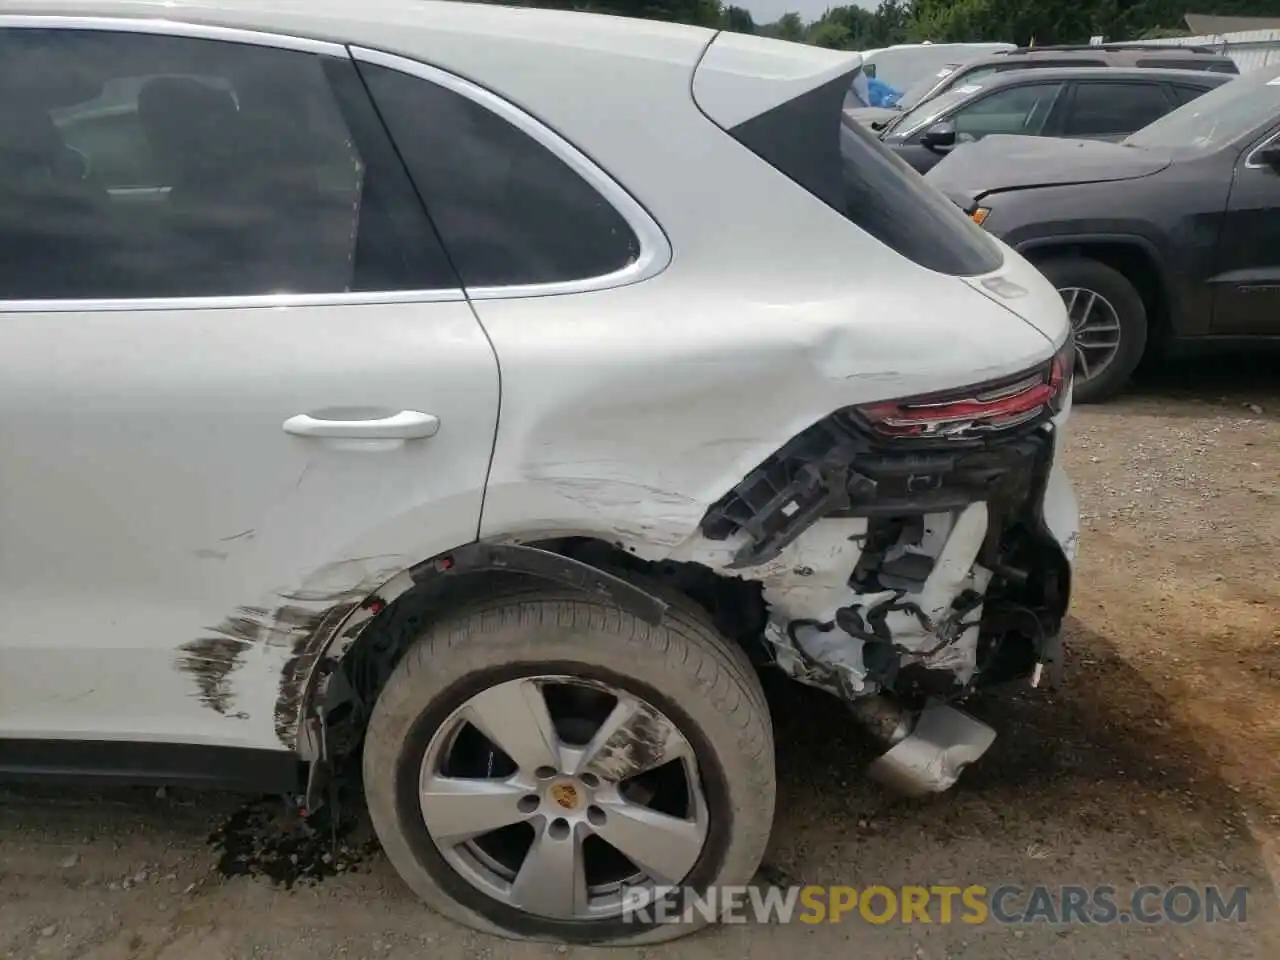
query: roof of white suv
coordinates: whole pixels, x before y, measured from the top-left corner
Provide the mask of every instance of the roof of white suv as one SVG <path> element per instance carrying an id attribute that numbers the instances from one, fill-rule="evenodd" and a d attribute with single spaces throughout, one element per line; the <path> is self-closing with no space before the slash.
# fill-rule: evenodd
<path id="1" fill-rule="evenodd" d="M 167 20 L 275 32 L 299 37 L 363 44 L 390 50 L 411 49 L 427 35 L 487 36 L 517 45 L 532 44 L 649 58 L 685 60 L 696 57 L 715 33 L 710 29 L 666 22 L 481 3 L 440 2 L 433 0 L 225 0 L 19 0 L 5 4 L 0 14 L 7 17 L 26 15 Z"/>
<path id="2" fill-rule="evenodd" d="M 35 26 L 52 17 L 79 28 L 119 27 L 251 42 L 254 32 L 289 38 L 289 45 L 316 43 L 316 52 L 340 53 L 339 44 L 402 57 L 473 82 L 533 115 L 572 142 L 592 142 L 592 159 L 635 191 L 659 176 L 652 156 L 641 156 L 640 146 L 656 137 L 676 136 L 682 122 L 697 130 L 709 120 L 727 127 L 761 113 L 857 67 L 858 54 L 673 23 L 573 12 L 427 0 L 23 0 L 11 0 L 0 8 L 0 24 Z"/>

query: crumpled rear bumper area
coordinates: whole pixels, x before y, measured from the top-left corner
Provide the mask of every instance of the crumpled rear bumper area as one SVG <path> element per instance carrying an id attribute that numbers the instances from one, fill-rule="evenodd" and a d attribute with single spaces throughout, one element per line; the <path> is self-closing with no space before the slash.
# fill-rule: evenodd
<path id="1" fill-rule="evenodd" d="M 991 744 L 995 732 L 951 706 L 977 688 L 1027 677 L 1037 686 L 1056 683 L 1062 664 L 1060 635 L 1068 604 L 1078 525 L 1076 502 L 1068 479 L 1055 462 L 1063 417 L 971 441 L 885 444 L 870 438 L 840 412 L 794 438 L 709 510 L 701 526 L 704 543 L 720 545 L 724 571 L 761 583 L 769 612 L 765 636 L 774 664 L 793 678 L 843 697 L 889 749 L 872 772 L 910 793 L 942 790 Z"/>

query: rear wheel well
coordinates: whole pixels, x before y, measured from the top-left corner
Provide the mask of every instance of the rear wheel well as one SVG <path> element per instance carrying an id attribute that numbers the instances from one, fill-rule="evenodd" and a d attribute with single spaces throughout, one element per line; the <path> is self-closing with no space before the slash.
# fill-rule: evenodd
<path id="1" fill-rule="evenodd" d="M 1138 243 L 1122 241 L 1089 241 L 1069 244 L 1038 246 L 1025 251 L 1024 256 L 1037 267 L 1050 260 L 1074 257 L 1098 261 L 1119 272 L 1134 285 L 1142 299 L 1147 312 L 1149 339 L 1157 348 L 1166 339 L 1171 329 L 1169 301 L 1157 263 L 1151 254 Z"/>
<path id="2" fill-rule="evenodd" d="M 405 652 L 430 623 L 497 591 L 528 590 L 532 592 L 555 585 L 555 581 L 520 573 L 486 571 L 427 580 L 398 597 L 374 618 L 336 664 L 329 665 L 335 682 L 330 682 L 324 704 L 333 754 L 352 753 L 360 738 L 375 700 Z M 762 636 L 767 616 L 762 587 L 758 583 L 722 575 L 699 563 L 642 560 L 603 540 L 587 537 L 567 537 L 524 544 L 566 556 L 634 583 L 670 602 L 696 607 L 725 636 L 740 645 L 755 664 L 764 661 Z"/>

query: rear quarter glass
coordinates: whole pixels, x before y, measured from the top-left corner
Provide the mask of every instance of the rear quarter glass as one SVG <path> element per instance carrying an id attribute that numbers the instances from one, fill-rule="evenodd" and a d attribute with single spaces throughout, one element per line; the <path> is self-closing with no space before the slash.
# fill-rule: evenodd
<path id="1" fill-rule="evenodd" d="M 954 276 L 976 276 L 1000 269 L 1004 259 L 1000 248 L 950 201 L 925 182 L 920 175 L 881 143 L 871 131 L 843 114 L 842 105 L 852 77 L 849 73 L 730 128 L 728 132 L 748 149 L 891 249 L 925 268 Z"/>

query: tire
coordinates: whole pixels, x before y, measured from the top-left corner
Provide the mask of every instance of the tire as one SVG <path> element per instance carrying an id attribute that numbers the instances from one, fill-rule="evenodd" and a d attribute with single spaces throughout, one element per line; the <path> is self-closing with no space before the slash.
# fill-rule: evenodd
<path id="1" fill-rule="evenodd" d="M 1099 261 L 1080 257 L 1051 259 L 1039 264 L 1039 269 L 1059 291 L 1074 289 L 1096 293 L 1113 308 L 1119 323 L 1119 343 L 1114 355 L 1094 376 L 1082 376 L 1081 366 L 1077 364 L 1073 393 L 1074 401 L 1080 403 L 1096 403 L 1112 398 L 1124 388 L 1143 357 L 1148 337 L 1148 319 L 1145 304 L 1133 283 L 1119 271 Z"/>
<path id="2" fill-rule="evenodd" d="M 698 781 L 704 800 L 705 839 L 680 887 L 697 889 L 750 883 L 762 858 L 771 831 L 775 798 L 775 763 L 771 724 L 758 678 L 742 650 L 722 637 L 702 614 L 682 604 L 670 606 L 663 624 L 654 628 L 606 602 L 571 591 L 525 589 L 495 597 L 434 623 L 407 650 L 376 702 L 367 729 L 363 757 L 364 788 L 371 822 L 391 863 L 410 888 L 434 910 L 473 929 L 510 938 L 573 943 L 645 944 L 671 940 L 691 933 L 708 922 L 694 911 L 692 922 L 646 923 L 616 915 L 593 919 L 562 919 L 536 913 L 485 892 L 453 865 L 451 844 L 439 845 L 429 831 L 418 789 L 425 759 L 456 711 L 502 684 L 530 677 L 573 677 L 590 684 L 606 684 L 655 708 L 678 729 L 696 758 Z M 542 811 L 554 788 L 544 789 Z"/>

